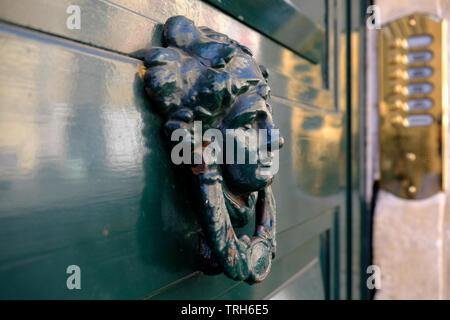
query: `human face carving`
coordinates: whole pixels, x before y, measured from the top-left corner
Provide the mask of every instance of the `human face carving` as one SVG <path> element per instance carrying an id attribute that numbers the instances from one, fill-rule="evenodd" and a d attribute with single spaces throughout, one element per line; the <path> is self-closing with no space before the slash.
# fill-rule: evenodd
<path id="1" fill-rule="evenodd" d="M 274 175 L 278 169 L 275 156 L 275 152 L 284 145 L 284 140 L 273 122 L 270 103 L 269 105 L 269 89 L 266 83 L 261 82 L 260 84 L 239 97 L 226 117 L 222 122 L 221 128 L 223 136 L 225 137 L 225 145 L 230 144 L 235 146 L 231 149 L 226 147 L 224 153 L 224 158 L 227 159 L 222 166 L 222 172 L 228 187 L 232 193 L 239 194 L 246 194 L 263 189 L 271 183 Z M 244 150 L 245 162 L 239 161 L 238 156 L 238 150 Z M 228 129 L 232 129 L 236 134 L 236 129 L 242 130 L 241 134 L 230 135 Z M 234 153 L 231 156 L 226 153 L 231 151 Z M 255 135 L 252 140 L 251 134 Z"/>

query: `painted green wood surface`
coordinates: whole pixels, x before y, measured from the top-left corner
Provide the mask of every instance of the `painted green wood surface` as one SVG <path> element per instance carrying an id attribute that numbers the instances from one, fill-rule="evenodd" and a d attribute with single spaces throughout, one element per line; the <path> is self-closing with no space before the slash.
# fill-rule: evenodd
<path id="1" fill-rule="evenodd" d="M 290 1 L 282 0 L 237 1 L 229 0 L 207 0 L 211 3 L 233 16 L 278 42 L 282 45 L 305 57 L 315 63 L 321 63 L 324 57 L 323 52 L 326 40 L 325 33 L 325 29 L 327 28 L 326 15 L 328 0 L 317 1 L 299 0 Z"/>
<path id="2" fill-rule="evenodd" d="M 315 66 L 204 3 L 167 1 L 163 7 L 159 1 L 99 1 L 79 2 L 89 8 L 85 28 L 78 34 L 65 28 L 65 20 L 54 13 L 65 9 L 68 2 L 33 1 L 36 13 L 43 2 L 48 5 L 40 20 L 23 9 L 24 1 L 9 2 L 1 1 L 0 18 L 7 22 L 0 25 L 0 38 L 2 42 L 0 73 L 0 251 L 0 298 L 128 298 L 209 298 L 345 298 L 347 293 L 346 212 L 346 96 L 345 33 L 345 25 L 331 31 L 336 36 L 329 39 L 338 52 L 331 51 L 330 90 L 324 89 L 322 65 Z M 198 226 L 183 188 L 183 179 L 171 163 L 160 137 L 160 121 L 145 99 L 137 72 L 140 63 L 138 50 L 158 42 L 158 25 L 173 14 L 184 14 L 202 24 L 230 34 L 253 50 L 257 59 L 270 69 L 275 119 L 287 141 L 280 154 L 280 171 L 273 186 L 278 208 L 278 252 L 271 275 L 262 283 L 251 286 L 230 280 L 224 276 L 205 276 L 194 270 L 192 260 Z M 78 264 L 82 271 L 82 289 L 70 291 L 66 287 L 66 266 Z M 342 6 L 331 6 L 333 19 L 344 21 L 346 9 Z M 305 87 L 308 94 L 300 94 Z"/>
<path id="3" fill-rule="evenodd" d="M 16 24 L 77 41 L 93 46 L 135 57 L 140 59 L 143 48 L 161 45 L 161 36 L 162 24 L 170 17 L 174 15 L 184 15 L 190 18 L 198 25 L 205 25 L 219 32 L 225 33 L 242 44 L 251 48 L 257 61 L 262 64 L 271 66 L 270 71 L 271 86 L 273 90 L 282 89 L 289 83 L 296 90 L 290 90 L 284 98 L 328 110 L 334 110 L 333 98 L 329 91 L 323 90 L 321 65 L 314 65 L 296 55 L 292 52 L 280 46 L 236 20 L 222 13 L 218 10 L 208 5 L 198 1 L 154 0 L 115 0 L 109 1 L 93 0 L 0 0 L 0 20 Z M 82 23 L 80 30 L 71 30 L 66 27 L 66 8 L 70 5 L 77 5 L 81 7 Z M 289 66 L 279 63 L 283 60 L 289 61 Z"/>

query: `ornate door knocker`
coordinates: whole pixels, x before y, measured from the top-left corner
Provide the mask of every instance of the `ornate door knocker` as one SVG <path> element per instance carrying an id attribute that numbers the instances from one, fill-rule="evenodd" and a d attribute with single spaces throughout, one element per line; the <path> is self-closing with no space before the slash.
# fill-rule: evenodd
<path id="1" fill-rule="evenodd" d="M 176 16 L 168 19 L 164 26 L 163 37 L 165 47 L 153 47 L 145 52 L 144 62 L 147 69 L 144 78 L 145 89 L 152 105 L 163 117 L 166 138 L 173 142 L 173 133 L 178 130 L 188 143 L 194 146 L 193 152 L 188 155 L 192 177 L 199 222 L 202 228 L 199 251 L 203 264 L 211 266 L 233 279 L 257 282 L 264 280 L 270 271 L 271 261 L 275 255 L 276 210 L 274 197 L 270 186 L 273 180 L 275 155 L 284 142 L 272 120 L 272 108 L 270 102 L 270 90 L 267 83 L 268 73 L 266 69 L 255 62 L 249 49 L 224 35 L 205 27 L 196 27 L 192 21 L 182 16 Z M 213 161 L 207 161 L 202 152 L 212 144 L 220 146 L 218 138 L 205 139 L 207 129 L 215 129 L 214 133 L 223 134 L 227 143 L 230 138 L 229 129 L 241 129 L 243 133 L 255 129 L 266 133 L 266 137 L 258 136 L 257 142 L 252 144 L 241 135 L 234 135 L 232 148 L 220 148 Z M 233 227 L 241 227 L 247 224 L 256 213 L 255 231 L 251 238 L 246 235 L 237 236 Z M 240 147 L 244 151 L 246 163 L 236 161 L 237 153 L 229 156 L 230 150 L 234 152 Z M 195 138 L 195 131 L 200 121 L 202 143 Z M 253 154 L 258 155 L 256 162 L 247 161 Z M 224 163 L 217 161 L 219 152 L 223 155 Z M 267 150 L 264 157 L 260 156 L 262 150 Z M 198 157 L 200 148 L 200 162 Z"/>

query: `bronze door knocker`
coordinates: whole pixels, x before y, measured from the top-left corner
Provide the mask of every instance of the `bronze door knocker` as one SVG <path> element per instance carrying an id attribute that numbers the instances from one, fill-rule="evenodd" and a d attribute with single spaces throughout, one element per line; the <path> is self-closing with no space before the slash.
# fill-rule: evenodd
<path id="1" fill-rule="evenodd" d="M 144 78 L 145 88 L 153 108 L 164 118 L 165 137 L 170 141 L 175 130 L 184 130 L 187 136 L 192 137 L 196 121 L 201 121 L 202 133 L 209 129 L 214 129 L 228 138 L 227 129 L 258 130 L 264 129 L 268 136 L 262 145 L 268 149 L 268 156 L 253 163 L 240 164 L 232 161 L 225 163 L 209 163 L 202 159 L 189 165 L 191 170 L 199 220 L 202 230 L 199 249 L 204 265 L 209 264 L 233 279 L 259 282 L 265 279 L 270 271 L 272 260 L 275 255 L 276 211 L 274 197 L 270 186 L 274 175 L 266 173 L 271 167 L 274 156 L 285 142 L 273 123 L 267 70 L 255 62 L 249 49 L 224 35 L 205 27 L 196 27 L 192 21 L 182 16 L 176 16 L 168 19 L 164 25 L 163 42 L 166 47 L 153 47 L 145 52 L 144 62 L 147 69 Z M 261 152 L 261 140 L 254 146 L 249 145 L 246 140 L 235 136 L 234 147 L 242 147 L 247 157 L 252 152 Z M 246 235 L 237 236 L 233 227 L 245 226 L 255 215 L 255 231 L 251 238 Z M 200 151 L 217 140 L 212 140 L 200 143 Z M 195 159 L 198 149 L 198 144 L 191 156 Z M 199 142 L 194 139 L 187 142 L 193 145 Z M 224 147 L 223 156 L 228 157 Z"/>

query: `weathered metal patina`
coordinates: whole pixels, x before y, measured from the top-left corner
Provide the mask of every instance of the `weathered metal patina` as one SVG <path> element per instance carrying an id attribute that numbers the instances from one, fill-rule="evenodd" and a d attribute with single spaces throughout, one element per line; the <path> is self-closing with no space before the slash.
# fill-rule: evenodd
<path id="1" fill-rule="evenodd" d="M 283 146 L 283 140 L 273 123 L 269 87 L 267 83 L 268 71 L 257 64 L 248 48 L 229 38 L 206 27 L 196 27 L 192 21 L 182 16 L 174 16 L 166 21 L 163 32 L 165 47 L 153 47 L 145 53 L 145 65 L 147 69 L 144 77 L 145 89 L 155 110 L 163 116 L 165 121 L 164 130 L 165 138 L 170 141 L 173 130 L 182 129 L 192 133 L 195 121 L 202 121 L 202 131 L 212 128 L 220 130 L 225 138 L 225 129 L 267 129 L 267 145 L 269 155 L 276 151 L 273 146 Z M 232 279 L 256 282 L 264 280 L 269 273 L 275 253 L 276 210 L 274 197 L 271 190 L 273 175 L 261 175 L 257 172 L 271 164 L 259 160 L 253 164 L 207 164 L 203 162 L 190 165 L 192 182 L 199 221 L 203 231 L 199 236 L 200 268 L 208 273 L 223 272 Z M 236 235 L 234 228 L 246 225 L 256 215 L 254 236 Z M 236 143 L 244 143 L 246 157 L 255 148 L 236 138 Z M 209 143 L 202 142 L 204 147 Z"/>

